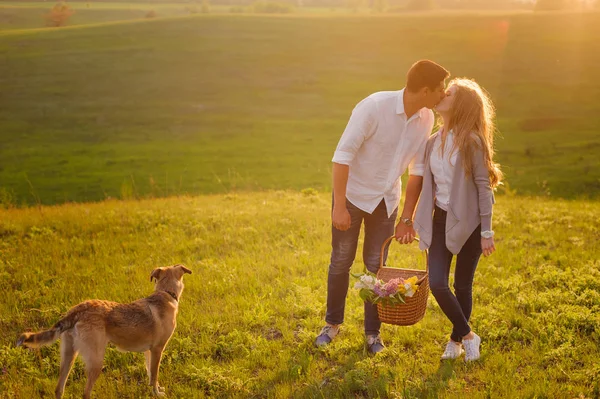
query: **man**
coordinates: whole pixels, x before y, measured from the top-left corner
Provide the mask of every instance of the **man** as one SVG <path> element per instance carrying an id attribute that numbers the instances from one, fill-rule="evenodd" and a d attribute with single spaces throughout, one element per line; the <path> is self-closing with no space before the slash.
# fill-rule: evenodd
<path id="1" fill-rule="evenodd" d="M 316 346 L 328 345 L 338 333 L 344 318 L 345 302 L 349 284 L 349 272 L 355 257 L 361 226 L 364 219 L 365 229 L 363 260 L 369 272 L 376 273 L 379 267 L 381 246 L 386 239 L 394 234 L 399 242 L 408 243 L 414 240 L 415 232 L 412 226 L 413 213 L 421 191 L 425 145 L 434 124 L 434 116 L 432 110 L 445 96 L 444 84 L 450 74 L 446 69 L 429 60 L 421 60 L 413 65 L 408 72 L 406 88 L 399 91 L 376 92 L 363 100 L 354 108 L 347 126 L 338 144 L 333 159 L 332 251 L 328 275 L 327 310 L 325 320 L 327 324 L 316 339 Z M 381 323 L 378 317 L 376 305 L 364 302 L 365 318 L 364 322 L 366 341 L 369 352 L 375 354 L 385 349 L 379 335 Z M 401 178 L 408 166 L 409 174 L 405 201 L 400 221 L 394 229 L 401 193 Z M 387 257 L 387 249 L 384 255 L 384 264 Z"/>

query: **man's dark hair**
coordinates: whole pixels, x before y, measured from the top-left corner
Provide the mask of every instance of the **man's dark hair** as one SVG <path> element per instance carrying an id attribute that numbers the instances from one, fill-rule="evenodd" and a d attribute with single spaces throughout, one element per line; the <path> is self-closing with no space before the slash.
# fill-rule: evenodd
<path id="1" fill-rule="evenodd" d="M 411 92 L 417 92 L 425 87 L 435 90 L 442 82 L 450 76 L 450 72 L 448 71 L 440 65 L 430 60 L 420 60 L 412 65 L 407 74 L 407 79 L 406 88 Z"/>

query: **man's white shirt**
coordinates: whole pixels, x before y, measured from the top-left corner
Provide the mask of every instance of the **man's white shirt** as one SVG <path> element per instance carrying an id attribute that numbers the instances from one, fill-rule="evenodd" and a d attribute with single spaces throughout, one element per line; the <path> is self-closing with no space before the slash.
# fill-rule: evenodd
<path id="1" fill-rule="evenodd" d="M 356 105 L 336 149 L 332 161 L 339 164 L 349 165 L 349 175 L 346 194 L 347 199 L 358 208 L 371 214 L 384 198 L 389 218 L 400 202 L 402 184 L 400 178 L 408 167 L 410 175 L 422 176 L 424 171 L 425 146 L 434 124 L 434 116 L 431 110 L 423 108 L 407 120 L 404 108 L 403 90 L 378 92 L 369 96 Z"/>

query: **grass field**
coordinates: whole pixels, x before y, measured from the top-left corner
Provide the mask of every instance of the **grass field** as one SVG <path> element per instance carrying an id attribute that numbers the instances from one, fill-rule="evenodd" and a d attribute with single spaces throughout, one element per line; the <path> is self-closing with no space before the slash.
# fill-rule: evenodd
<path id="1" fill-rule="evenodd" d="M 154 12 L 155 18 L 173 17 L 189 15 L 193 13 L 198 13 L 202 11 L 201 3 L 155 3 L 143 2 L 131 3 L 97 2 L 91 1 L 89 2 L 67 2 L 74 13 L 68 21 L 67 26 L 73 26 L 132 20 L 146 19 L 149 12 Z M 0 31 L 9 30 L 37 29 L 46 27 L 46 21 L 44 17 L 56 2 L 0 2 Z M 208 10 L 212 13 L 229 13 L 232 6 L 210 6 Z"/>
<path id="2" fill-rule="evenodd" d="M 39 329 L 51 325 L 72 305 L 91 297 L 127 302 L 150 294 L 152 287 L 147 278 L 154 267 L 183 262 L 195 273 L 185 278 L 186 288 L 182 297 L 177 329 L 167 348 L 161 370 L 161 383 L 171 398 L 222 397 L 323 398 L 597 398 L 600 394 L 600 268 L 599 221 L 600 203 L 502 196 L 495 209 L 498 253 L 481 261 L 475 278 L 473 327 L 483 338 L 483 358 L 468 366 L 463 361 L 439 362 L 451 326 L 431 296 L 425 319 L 413 327 L 384 326 L 382 336 L 389 350 L 373 359 L 363 352 L 362 307 L 357 291 L 350 289 L 344 330 L 331 347 L 321 351 L 312 346 L 324 315 L 327 267 L 329 255 L 329 193 L 266 192 L 57 206 L 0 211 L 0 290 L 5 293 L 0 299 L 0 398 L 52 397 L 59 361 L 58 343 L 36 352 L 13 347 L 18 335 L 26 329 Z M 96 386 L 95 398 L 139 398 L 149 396 L 142 354 L 121 353 L 110 347 L 106 357 L 105 369 Z M 393 244 L 389 264 L 400 267 L 423 267 L 418 249 Z M 83 366 L 79 360 L 67 385 L 66 398 L 80 397 L 84 385 Z M 363 270 L 359 255 L 353 271 Z"/>
<path id="3" fill-rule="evenodd" d="M 510 189 L 522 194 L 596 199 L 600 190 L 599 138 L 600 116 L 600 81 L 596 77 L 600 54 L 600 14 L 491 14 L 478 17 L 455 15 L 367 16 L 344 17 L 194 16 L 56 29 L 5 31 L 0 34 L 0 86 L 0 192 L 4 202 L 42 204 L 189 193 L 211 193 L 263 189 L 330 189 L 330 158 L 354 104 L 373 91 L 402 88 L 405 71 L 416 58 L 431 58 L 448 67 L 455 76 L 473 76 L 490 91 L 498 106 L 499 123 L 498 162 L 503 163 Z"/>
<path id="4" fill-rule="evenodd" d="M 171 398 L 580 398 L 600 398 L 600 205 L 600 81 L 596 76 L 600 61 L 600 13 L 578 14 L 483 13 L 479 14 L 343 15 L 299 13 L 293 16 L 227 15 L 228 10 L 214 8 L 209 15 L 185 15 L 185 4 L 72 3 L 76 11 L 70 27 L 39 29 L 49 4 L 0 2 L 0 292 L 0 399 L 52 397 L 58 373 L 59 345 L 32 352 L 13 346 L 20 332 L 50 327 L 71 306 L 90 297 L 127 302 L 150 294 L 149 274 L 154 267 L 183 262 L 195 272 L 186 278 L 176 331 L 164 354 L 160 380 Z M 438 361 L 452 327 L 431 296 L 425 319 L 413 327 L 384 326 L 382 336 L 389 349 L 378 357 L 369 357 L 363 349 L 362 304 L 356 291 L 349 290 L 345 327 L 333 346 L 319 350 L 312 345 L 323 322 L 330 246 L 331 157 L 354 104 L 373 91 L 401 89 L 406 69 L 418 58 L 435 59 L 458 76 L 474 77 L 489 90 L 499 109 L 498 159 L 508 178 L 493 215 L 498 252 L 480 262 L 475 281 L 473 327 L 483 338 L 483 359 L 474 363 Z M 121 353 L 110 347 L 94 398 L 138 398 L 150 396 L 141 354 Z M 393 245 L 389 265 L 424 268 L 418 248 Z M 66 398 L 80 397 L 85 380 L 82 362 L 78 361 L 67 385 Z M 359 255 L 353 269 L 357 273 L 363 268 Z M 143 19 L 150 8 L 159 18 Z"/>
<path id="5" fill-rule="evenodd" d="M 148 13 L 153 12 L 153 18 L 177 17 L 205 13 L 216 14 L 249 13 L 253 14 L 257 12 L 253 5 L 217 5 L 208 3 L 205 10 L 202 1 L 178 2 L 172 3 L 150 2 L 123 2 L 69 1 L 68 5 L 74 13 L 67 22 L 67 26 L 74 26 L 133 20 L 148 19 Z M 56 2 L 0 1 L 0 31 L 46 28 L 46 21 L 45 16 Z M 331 15 L 368 15 L 373 13 L 369 8 L 363 8 L 355 10 L 344 7 L 331 8 L 323 7 L 306 7 L 296 8 L 292 7 L 290 11 L 296 15 L 309 15 L 314 16 Z M 517 10 L 513 13 L 521 13 L 526 12 Z M 446 13 L 446 11 L 435 11 Z"/>

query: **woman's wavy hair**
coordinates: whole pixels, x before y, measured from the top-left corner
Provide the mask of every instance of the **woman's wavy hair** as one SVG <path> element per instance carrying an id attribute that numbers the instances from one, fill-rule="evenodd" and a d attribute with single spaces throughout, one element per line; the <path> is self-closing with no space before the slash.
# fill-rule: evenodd
<path id="1" fill-rule="evenodd" d="M 448 124 L 444 128 L 448 131 L 452 130 L 454 137 L 454 149 L 458 149 L 461 155 L 464 169 L 467 176 L 472 176 L 473 154 L 476 150 L 482 150 L 489 174 L 490 186 L 495 189 L 502 182 L 503 174 L 499 164 L 493 162 L 494 152 L 494 136 L 496 131 L 495 120 L 495 107 L 488 93 L 477 83 L 473 80 L 464 78 L 455 78 L 447 86 L 457 86 Z"/>

